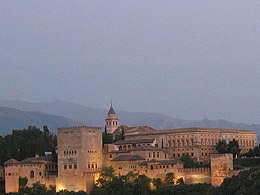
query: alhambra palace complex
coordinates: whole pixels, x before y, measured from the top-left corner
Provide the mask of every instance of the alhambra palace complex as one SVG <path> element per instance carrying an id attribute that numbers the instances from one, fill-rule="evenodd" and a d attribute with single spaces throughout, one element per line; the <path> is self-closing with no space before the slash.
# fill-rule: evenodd
<path id="1" fill-rule="evenodd" d="M 12 159 L 5 162 L 4 172 L 5 178 L 6 193 L 19 191 L 19 177 L 26 177 L 28 181 L 27 185 L 30 186 L 38 181 L 49 187 L 50 185 L 55 186 L 57 191 L 65 189 L 71 191 L 91 191 L 103 167 L 111 166 L 115 169 L 116 173 L 125 174 L 131 171 L 136 173 L 143 174 L 151 178 L 159 178 L 164 179 L 167 173 L 173 172 L 176 178 L 183 178 L 184 182 L 188 184 L 195 183 L 208 183 L 216 186 L 221 184 L 225 178 L 239 173 L 233 169 L 233 154 L 216 154 L 215 146 L 219 140 L 225 140 L 228 142 L 234 139 L 238 141 L 242 154 L 254 148 L 257 144 L 257 134 L 248 130 L 228 129 L 206 128 L 186 128 L 159 130 L 146 126 L 129 127 L 125 125 L 119 126 L 119 121 L 114 110 L 111 106 L 105 121 L 107 132 L 111 133 L 115 136 L 124 132 L 126 138 L 111 144 L 107 144 L 102 147 L 102 128 L 85 126 L 75 127 L 58 128 L 57 132 L 58 142 L 57 148 L 58 158 L 58 162 L 52 162 L 51 156 L 37 156 L 19 161 Z M 178 159 L 185 154 L 188 154 L 195 160 L 199 162 L 211 162 L 211 168 L 184 168 L 183 163 Z"/>

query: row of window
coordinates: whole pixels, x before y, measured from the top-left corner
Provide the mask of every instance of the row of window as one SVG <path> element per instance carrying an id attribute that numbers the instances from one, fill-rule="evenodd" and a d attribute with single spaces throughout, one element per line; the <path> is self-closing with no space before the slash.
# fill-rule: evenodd
<path id="1" fill-rule="evenodd" d="M 162 169 L 167 168 L 174 167 L 174 165 L 172 164 L 170 165 L 152 165 L 151 164 L 150 169 L 155 169 L 153 168 L 159 169 L 160 167 L 160 169 L 164 168 Z M 129 166 L 130 169 L 134 169 L 137 167 L 135 166 Z M 119 166 L 118 169 L 121 170 L 123 169 L 123 166 Z M 148 166 L 145 167 L 148 168 Z M 141 167 L 142 169 L 142 166 Z"/>
<path id="2" fill-rule="evenodd" d="M 185 156 L 183 155 L 187 154 L 191 156 L 194 156 L 194 153 L 180 153 L 176 154 L 171 154 L 173 155 L 169 154 L 169 158 L 174 157 L 172 158 L 178 157 Z"/>
<path id="3" fill-rule="evenodd" d="M 108 120 L 106 124 L 109 125 L 118 125 L 118 121 L 112 121 L 114 122 L 109 121 Z"/>
<path id="4" fill-rule="evenodd" d="M 72 155 L 77 154 L 77 151 L 75 150 L 66 150 L 68 151 L 64 151 L 64 155 Z"/>
<path id="5" fill-rule="evenodd" d="M 76 169 L 77 169 L 77 164 L 72 165 L 72 164 L 68 165 L 64 165 L 64 169 L 73 169 L 71 168 Z"/>
<path id="6" fill-rule="evenodd" d="M 42 165 L 32 164 L 28 164 L 26 165 L 19 165 L 22 167 L 36 167 L 34 166 L 41 168 L 42 168 Z"/>
<path id="7" fill-rule="evenodd" d="M 95 150 L 89 150 L 86 152 L 91 153 L 97 153 L 97 151 Z"/>
<path id="8" fill-rule="evenodd" d="M 92 169 L 95 168 L 96 168 L 97 170 L 98 166 L 97 164 L 88 164 L 88 168 L 90 169 L 91 167 Z"/>
<path id="9" fill-rule="evenodd" d="M 18 176 L 18 173 L 5 173 L 6 176 Z"/>
<path id="10" fill-rule="evenodd" d="M 152 157 L 155 158 L 156 158 L 157 155 L 157 158 L 160 158 L 160 153 L 158 151 L 156 156 L 156 152 L 152 152 Z M 149 158 L 151 158 L 151 153 L 149 151 Z"/>
<path id="11" fill-rule="evenodd" d="M 132 145 L 122 145 L 124 146 L 120 145 L 119 148 L 119 150 L 130 150 L 137 147 L 145 145 L 151 145 L 149 144 L 136 144 L 138 145 L 134 144 Z"/>

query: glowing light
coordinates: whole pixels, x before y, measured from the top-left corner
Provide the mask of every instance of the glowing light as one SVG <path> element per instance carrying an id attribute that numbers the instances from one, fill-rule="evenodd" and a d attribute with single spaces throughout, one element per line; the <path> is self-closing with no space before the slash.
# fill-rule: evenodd
<path id="1" fill-rule="evenodd" d="M 65 189 L 61 184 L 58 184 L 56 190 L 57 192 L 61 191 Z"/>

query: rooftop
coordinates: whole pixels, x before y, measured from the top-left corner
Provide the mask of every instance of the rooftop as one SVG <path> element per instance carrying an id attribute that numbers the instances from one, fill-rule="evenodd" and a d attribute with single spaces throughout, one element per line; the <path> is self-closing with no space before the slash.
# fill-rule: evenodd
<path id="1" fill-rule="evenodd" d="M 145 166 L 149 164 L 150 163 L 155 163 L 159 165 L 170 165 L 179 163 L 179 161 L 175 160 L 157 160 L 153 159 L 149 161 L 144 161 L 138 164 L 141 166 Z"/>
<path id="2" fill-rule="evenodd" d="M 146 130 L 136 129 L 136 131 L 128 131 L 127 135 L 143 135 L 160 134 L 164 134 L 179 133 L 196 132 L 208 132 L 225 133 L 253 133 L 257 134 L 255 132 L 244 129 L 234 129 L 216 128 L 207 128 L 197 127 L 185 128 L 167 129 L 161 130 L 151 129 L 147 127 L 147 128 L 144 129 Z"/>
<path id="3" fill-rule="evenodd" d="M 138 139 L 140 140 L 136 139 L 138 140 L 121 140 L 114 143 L 115 145 L 128 144 L 134 144 L 149 143 L 153 143 L 155 139 Z"/>
<path id="4" fill-rule="evenodd" d="M 116 114 L 112 106 L 112 104 L 109 110 L 108 115 L 111 114 Z"/>
<path id="5" fill-rule="evenodd" d="M 3 164 L 19 164 L 19 161 L 15 160 L 17 159 L 12 158 L 10 159 Z"/>
<path id="6" fill-rule="evenodd" d="M 151 145 L 141 145 L 143 146 L 139 146 L 131 150 L 136 151 L 163 151 L 163 149 L 157 148 Z"/>
<path id="7" fill-rule="evenodd" d="M 121 155 L 123 156 L 119 156 L 111 160 L 114 161 L 129 161 L 142 160 L 146 160 L 144 158 L 138 155 Z"/>

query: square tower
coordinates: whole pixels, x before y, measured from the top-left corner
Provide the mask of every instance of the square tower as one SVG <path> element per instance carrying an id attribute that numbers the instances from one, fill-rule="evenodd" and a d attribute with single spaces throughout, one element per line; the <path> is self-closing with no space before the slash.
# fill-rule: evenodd
<path id="1" fill-rule="evenodd" d="M 220 186 L 226 177 L 229 177 L 229 173 L 233 170 L 233 154 L 227 153 L 225 154 L 215 154 L 211 156 L 211 184 L 214 186 Z"/>
<path id="2" fill-rule="evenodd" d="M 78 127 L 58 128 L 57 132 L 58 142 L 58 177 L 56 183 L 56 190 L 59 191 L 64 189 L 71 191 L 89 191 L 92 189 L 95 182 L 96 175 L 99 174 L 102 169 L 103 164 L 102 155 L 102 131 L 101 127 L 94 127 L 80 126 Z"/>

